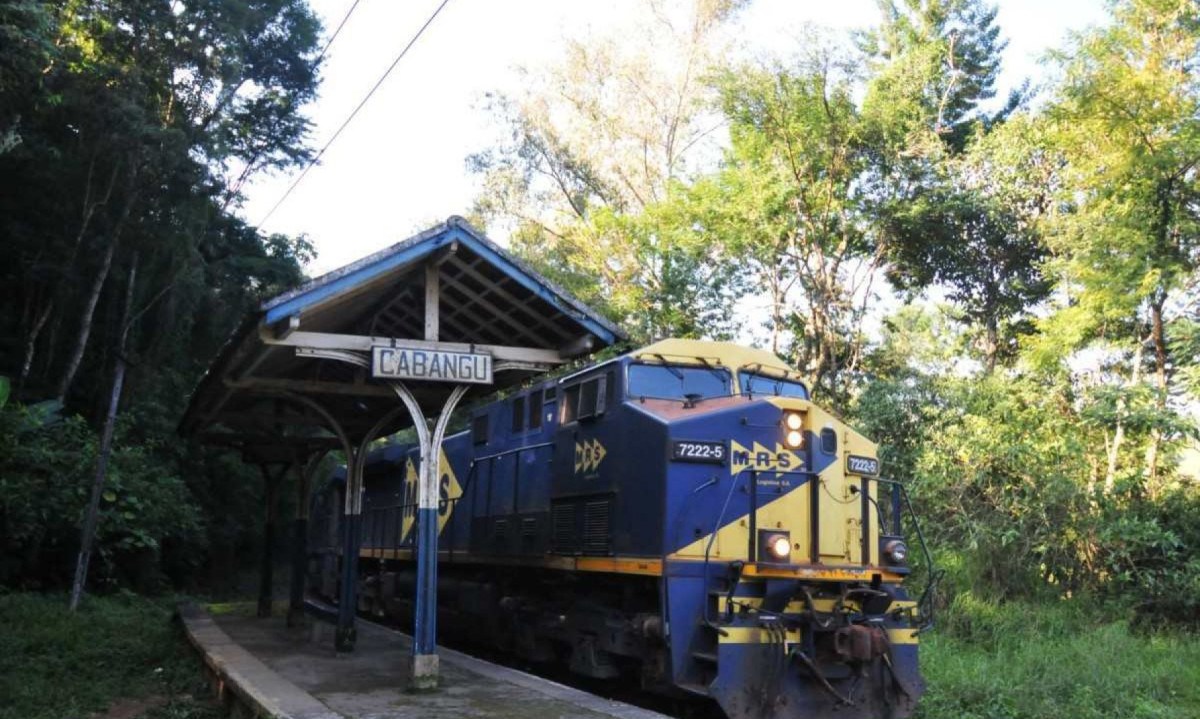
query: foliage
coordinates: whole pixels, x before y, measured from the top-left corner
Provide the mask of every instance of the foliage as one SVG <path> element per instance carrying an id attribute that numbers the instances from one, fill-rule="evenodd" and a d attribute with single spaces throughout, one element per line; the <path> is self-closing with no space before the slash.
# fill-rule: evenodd
<path id="1" fill-rule="evenodd" d="M 922 671 L 929 685 L 916 714 L 923 719 L 1048 719 L 1066 716 L 1094 719 L 1125 717 L 1180 719 L 1193 716 L 1200 703 L 1200 644 L 1195 637 L 1131 633 L 1127 623 L 1084 608 L 1087 604 L 1058 602 L 993 602 L 964 592 L 944 614 L 939 630 L 922 635 Z"/>
<path id="2" fill-rule="evenodd" d="M 148 589 L 189 574 L 218 555 L 235 561 L 258 514 L 249 507 L 255 493 L 235 492 L 247 481 L 240 467 L 211 478 L 196 473 L 212 461 L 208 452 L 179 443 L 174 427 L 201 373 L 242 316 L 260 300 L 300 282 L 313 249 L 303 237 L 263 236 L 234 215 L 245 181 L 259 172 L 284 169 L 308 159 L 306 104 L 316 96 L 319 24 L 304 0 L 206 0 L 179 4 L 65 0 L 47 3 L 22 1 L 0 3 L 0 237 L 7 260 L 0 269 L 0 369 L 12 379 L 12 399 L 0 417 L 5 505 L 0 523 L 1 585 L 52 585 L 68 580 L 68 556 L 78 549 L 78 515 L 95 462 L 93 430 L 107 401 L 116 351 L 128 360 L 120 426 L 101 521 L 95 577 Z M 122 297 L 136 273 L 128 343 L 120 345 Z M 214 484 L 226 495 L 219 500 L 209 492 Z M 59 413 L 67 419 L 40 427 Z M 239 525 L 233 537 L 225 522 Z"/>
<path id="3" fill-rule="evenodd" d="M 720 61 L 728 26 L 744 3 L 737 0 L 646 3 L 638 9 L 638 22 L 601 37 L 567 40 L 562 59 L 545 73 L 525 72 L 525 91 L 516 96 L 491 96 L 485 110 L 503 120 L 507 135 L 493 147 L 474 154 L 467 163 L 484 185 L 472 214 L 493 229 L 510 232 L 512 246 L 548 276 L 628 327 L 640 341 L 665 336 L 723 335 L 729 331 L 733 307 L 726 294 L 736 272 L 706 237 L 691 235 L 686 208 L 693 201 L 676 190 L 717 155 L 714 132 L 723 123 L 709 110 L 714 89 L 703 80 Z"/>
<path id="4" fill-rule="evenodd" d="M 214 719 L 222 715 L 220 708 L 200 698 L 209 694 L 201 673 L 201 662 L 171 620 L 173 610 L 168 600 L 152 601 L 129 594 L 92 599 L 74 613 L 65 612 L 66 596 L 53 594 L 0 594 L 0 623 L 7 629 L 0 634 L 0 695 L 6 699 L 0 706 L 0 719 L 52 719 L 87 716 L 106 710 L 115 700 L 159 697 L 166 701 L 149 715 L 179 719 Z"/>
<path id="5" fill-rule="evenodd" d="M 31 417 L 30 411 L 19 405 L 0 410 L 0 526 L 6 539 L 0 567 L 0 586 L 16 583 L 53 586 L 65 578 L 78 543 L 78 526 L 86 502 L 95 464 L 97 436 L 78 416 L 44 425 Z M 156 561 L 165 541 L 186 542 L 200 549 L 204 542 L 201 517 L 187 487 L 179 477 L 165 475 L 150 446 L 123 441 L 129 431 L 126 424 L 118 434 L 101 507 L 97 545 L 101 562 L 96 571 L 101 583 L 123 581 L 143 589 L 156 589 L 161 582 Z"/>
<path id="6" fill-rule="evenodd" d="M 721 108 L 730 122 L 731 147 L 722 170 L 711 179 L 698 183 L 699 192 L 713 192 L 717 197 L 699 221 L 755 279 L 752 287 L 769 297 L 770 348 L 794 360 L 819 389 L 835 400 L 846 390 L 840 383 L 842 369 L 854 370 L 861 357 L 861 325 L 879 255 L 871 249 L 863 220 L 864 201 L 857 183 L 869 157 L 860 139 L 860 120 L 846 63 L 837 48 L 820 48 L 798 68 L 736 68 L 720 76 Z"/>

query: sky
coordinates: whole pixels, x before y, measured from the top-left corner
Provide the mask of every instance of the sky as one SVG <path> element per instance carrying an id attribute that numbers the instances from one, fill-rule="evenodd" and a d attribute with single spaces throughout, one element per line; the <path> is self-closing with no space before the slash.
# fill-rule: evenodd
<path id="1" fill-rule="evenodd" d="M 534 68 L 555 61 L 563 47 L 563 38 L 602 34 L 623 22 L 641 0 L 452 0 L 320 161 L 262 227 L 263 232 L 307 235 L 319 254 L 307 271 L 316 276 L 394 243 L 453 215 L 469 212 L 478 181 L 466 168 L 466 157 L 491 145 L 498 130 L 494 120 L 481 107 L 486 92 L 517 90 L 519 66 Z M 313 124 L 313 145 L 322 146 L 442 0 L 362 0 L 325 57 L 320 98 L 307 109 Z M 1008 41 L 999 95 L 1030 77 L 1036 82 L 1043 73 L 1037 59 L 1073 31 L 1105 22 L 1104 0 L 999 0 L 998 23 Z M 844 31 L 874 24 L 878 15 L 874 0 L 756 0 L 742 17 L 741 41 L 753 50 L 789 56 L 799 30 L 808 23 Z M 300 171 L 257 178 L 248 185 L 241 214 L 252 225 L 259 225 Z M 354 0 L 310 0 L 330 34 Z"/>

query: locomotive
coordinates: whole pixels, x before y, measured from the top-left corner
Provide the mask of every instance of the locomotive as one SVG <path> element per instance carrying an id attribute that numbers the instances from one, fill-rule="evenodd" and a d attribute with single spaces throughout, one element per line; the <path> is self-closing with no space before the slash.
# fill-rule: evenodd
<path id="1" fill-rule="evenodd" d="M 812 401 L 798 373 L 770 352 L 721 342 L 668 339 L 556 379 L 541 382 L 469 411 L 466 429 L 445 439 L 440 456 L 438 631 L 491 646 L 533 662 L 558 662 L 584 677 L 639 683 L 643 689 L 673 697 L 713 699 L 727 717 L 905 717 L 912 713 L 924 686 L 918 668 L 918 633 L 928 624 L 926 602 L 912 600 L 904 584 L 911 570 L 908 544 L 901 532 L 917 522 L 900 484 L 881 478 L 876 445 Z M 412 616 L 415 579 L 417 448 L 394 444 L 375 450 L 365 462 L 358 610 L 399 619 Z M 345 469 L 341 469 L 313 497 L 308 591 L 331 600 L 337 598 Z"/>

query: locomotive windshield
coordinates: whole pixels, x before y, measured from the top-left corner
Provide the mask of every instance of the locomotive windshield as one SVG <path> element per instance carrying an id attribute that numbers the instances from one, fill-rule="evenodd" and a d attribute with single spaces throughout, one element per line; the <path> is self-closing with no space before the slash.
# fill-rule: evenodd
<path id="1" fill-rule="evenodd" d="M 629 367 L 628 380 L 628 395 L 632 397 L 643 397 L 667 399 L 685 399 L 690 395 L 694 398 L 705 398 L 731 395 L 731 374 L 726 370 L 721 368 L 686 365 L 670 365 L 634 364 Z"/>
<path id="2" fill-rule="evenodd" d="M 749 372 L 744 370 L 739 372 L 739 383 L 742 394 L 767 395 L 794 397 L 805 399 L 809 398 L 807 389 L 801 382 Z"/>

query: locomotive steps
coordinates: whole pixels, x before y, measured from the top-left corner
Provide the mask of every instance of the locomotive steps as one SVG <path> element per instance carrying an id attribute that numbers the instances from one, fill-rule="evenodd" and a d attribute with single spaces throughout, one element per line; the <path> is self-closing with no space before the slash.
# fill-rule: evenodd
<path id="1" fill-rule="evenodd" d="M 592 695 L 545 679 L 444 648 L 438 648 L 442 670 L 441 689 L 431 693 L 406 693 L 412 639 L 400 632 L 360 619 L 356 652 L 336 655 L 327 639 L 334 626 L 315 619 L 310 631 L 286 629 L 283 617 L 253 618 L 251 606 L 220 614 L 190 602 L 180 606 L 179 613 L 189 640 L 204 659 L 214 691 L 235 717 L 277 717 L 281 719 L 352 719 L 356 717 L 405 718 L 493 717 L 497 719 L 535 719 L 539 717 L 569 717 L 573 719 L 666 719 L 664 715 Z"/>

